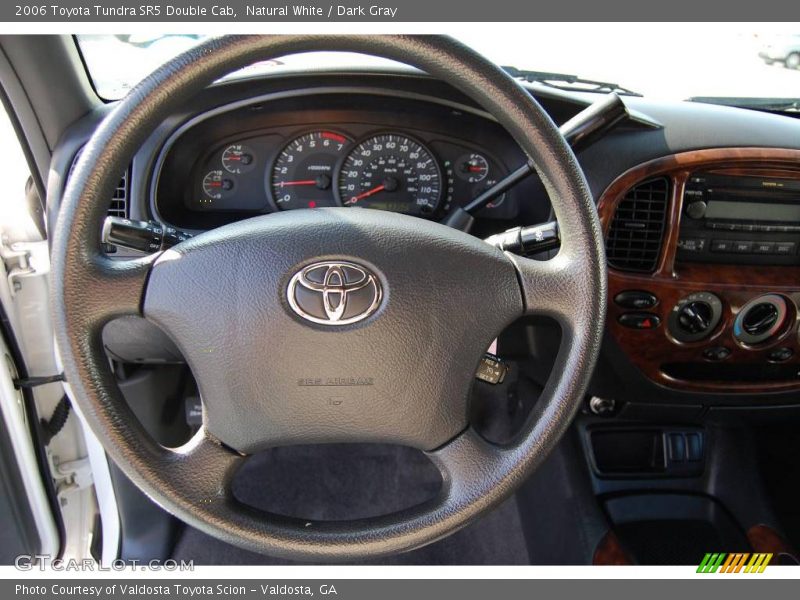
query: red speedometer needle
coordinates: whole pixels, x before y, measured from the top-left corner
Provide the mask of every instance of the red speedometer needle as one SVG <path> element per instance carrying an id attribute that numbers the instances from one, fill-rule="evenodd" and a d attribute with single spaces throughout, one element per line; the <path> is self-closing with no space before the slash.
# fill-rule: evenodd
<path id="1" fill-rule="evenodd" d="M 280 187 L 290 186 L 307 185 L 316 185 L 317 182 L 314 178 L 309 180 L 285 181 L 279 182 Z"/>
<path id="2" fill-rule="evenodd" d="M 368 197 L 384 190 L 386 186 L 383 184 L 378 186 L 367 191 L 352 197 L 349 202 L 351 204 L 358 202 L 360 200 Z"/>

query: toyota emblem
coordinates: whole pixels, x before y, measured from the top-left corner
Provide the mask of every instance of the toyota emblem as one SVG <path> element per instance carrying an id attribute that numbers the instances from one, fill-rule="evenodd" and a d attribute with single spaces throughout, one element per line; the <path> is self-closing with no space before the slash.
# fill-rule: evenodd
<path id="1" fill-rule="evenodd" d="M 310 264 L 293 275 L 288 285 L 287 294 L 288 303 L 294 312 L 303 319 L 319 324 L 333 326 L 347 325 L 364 320 L 376 311 L 382 298 L 382 290 L 378 278 L 367 268 L 352 262 L 340 261 L 327 261 Z"/>

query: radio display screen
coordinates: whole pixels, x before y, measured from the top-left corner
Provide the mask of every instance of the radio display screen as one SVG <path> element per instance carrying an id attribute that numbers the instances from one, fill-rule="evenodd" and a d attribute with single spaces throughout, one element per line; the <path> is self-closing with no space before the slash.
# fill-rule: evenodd
<path id="1" fill-rule="evenodd" d="M 781 203 L 772 203 L 722 200 L 710 199 L 705 214 L 706 219 L 711 219 L 763 221 L 771 221 L 800 223 L 800 198 L 795 204 Z"/>
<path id="2" fill-rule="evenodd" d="M 717 173 L 696 173 L 691 175 L 686 190 L 686 196 L 693 200 L 704 200 L 707 205 L 704 212 L 705 219 L 713 221 L 735 221 L 800 223 L 800 180 L 777 178 L 764 178 L 752 176 L 740 176 Z"/>

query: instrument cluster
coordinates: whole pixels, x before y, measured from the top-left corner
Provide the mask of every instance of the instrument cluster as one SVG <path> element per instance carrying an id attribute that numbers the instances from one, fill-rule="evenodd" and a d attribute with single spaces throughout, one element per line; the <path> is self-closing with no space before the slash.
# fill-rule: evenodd
<path id="1" fill-rule="evenodd" d="M 187 231 L 202 231 L 255 216 L 281 211 L 330 207 L 359 207 L 389 211 L 439 221 L 454 208 L 465 205 L 529 160 L 511 137 L 497 122 L 467 106 L 443 103 L 435 98 L 411 97 L 373 92 L 310 93 L 246 100 L 188 115 L 166 138 L 153 165 L 150 192 L 150 214 L 159 221 Z M 523 217 L 527 223 L 549 220 L 550 206 L 539 178 L 531 177 L 514 186 L 478 213 L 476 225 L 491 233 L 513 225 Z"/>
<path id="2" fill-rule="evenodd" d="M 454 199 L 469 201 L 506 174 L 508 170 L 497 159 L 481 149 L 438 140 L 427 144 L 404 131 L 381 131 L 357 138 L 339 129 L 315 129 L 300 132 L 287 141 L 272 135 L 255 136 L 231 141 L 212 151 L 197 173 L 192 196 L 188 198 L 187 209 L 195 211 L 231 211 L 268 212 L 306 208 L 353 206 L 373 208 L 433 219 L 447 210 Z M 505 196 L 495 200 L 487 210 L 500 213 Z"/>

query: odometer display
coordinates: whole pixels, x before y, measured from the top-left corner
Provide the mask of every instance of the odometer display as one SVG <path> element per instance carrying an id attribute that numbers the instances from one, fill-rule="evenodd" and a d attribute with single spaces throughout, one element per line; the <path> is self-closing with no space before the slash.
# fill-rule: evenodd
<path id="1" fill-rule="evenodd" d="M 442 176 L 438 165 L 430 151 L 421 144 L 403 135 L 397 134 L 382 134 L 368 139 L 358 145 L 347 157 L 339 172 L 338 189 L 340 200 L 344 206 L 361 206 L 399 212 L 417 216 L 429 216 L 436 210 L 441 199 L 442 187 Z"/>

